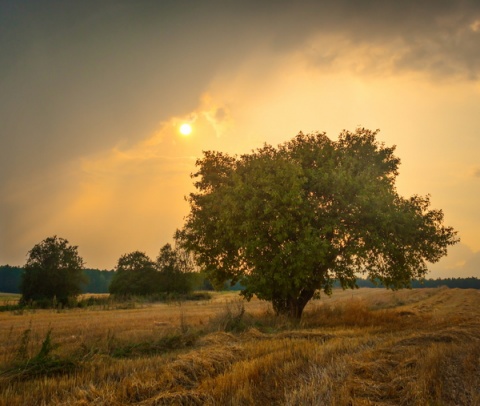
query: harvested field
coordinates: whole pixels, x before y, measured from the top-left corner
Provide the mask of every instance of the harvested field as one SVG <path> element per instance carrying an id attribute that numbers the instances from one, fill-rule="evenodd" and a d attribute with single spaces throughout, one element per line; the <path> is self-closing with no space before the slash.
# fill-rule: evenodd
<path id="1" fill-rule="evenodd" d="M 300 325 L 274 316 L 268 304 L 257 300 L 243 302 L 234 294 L 215 294 L 211 301 L 169 304 L 138 305 L 123 309 L 92 308 L 62 311 L 44 310 L 0 313 L 0 405 L 242 405 L 480 405 L 480 291 L 439 288 L 392 292 L 381 289 L 361 289 L 353 291 L 335 291 L 332 297 L 313 301 L 307 308 Z"/>

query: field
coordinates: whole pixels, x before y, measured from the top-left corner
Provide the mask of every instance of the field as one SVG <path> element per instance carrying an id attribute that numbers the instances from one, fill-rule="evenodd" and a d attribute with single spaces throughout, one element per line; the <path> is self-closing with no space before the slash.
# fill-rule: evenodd
<path id="1" fill-rule="evenodd" d="M 381 289 L 361 289 L 353 291 L 334 291 L 333 296 L 311 301 L 300 324 L 295 324 L 273 315 L 268 304 L 257 300 L 242 302 L 235 293 L 216 293 L 210 301 L 157 304 L 126 303 L 116 306 L 99 305 L 83 309 L 65 310 L 6 311 L 0 313 L 0 405 L 240 405 L 480 405 L 480 291 L 439 288 L 392 292 Z"/>

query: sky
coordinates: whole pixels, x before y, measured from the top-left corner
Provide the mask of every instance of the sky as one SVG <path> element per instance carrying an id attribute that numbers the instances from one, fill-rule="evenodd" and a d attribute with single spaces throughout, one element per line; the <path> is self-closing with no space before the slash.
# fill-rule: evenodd
<path id="1" fill-rule="evenodd" d="M 189 209 L 184 197 L 194 190 L 190 175 L 205 149 L 237 154 L 247 153 L 265 143 L 276 145 L 292 139 L 299 132 L 325 132 L 334 140 L 343 129 L 353 131 L 357 128 L 380 129 L 377 139 L 394 146 L 402 162 L 396 188 L 402 196 L 430 194 L 432 207 L 444 210 L 445 224 L 456 229 L 461 240 L 439 263 L 431 265 L 429 277 L 480 277 L 480 3 L 476 1 L 376 1 L 372 0 L 302 1 L 179 1 L 105 0 L 101 1 L 45 0 L 0 0 L 0 264 L 23 265 L 32 246 L 54 234 L 76 245 L 88 268 L 112 269 L 121 255 L 139 249 L 154 258 L 182 224 Z M 193 126 L 189 137 L 178 132 L 182 122 Z"/>

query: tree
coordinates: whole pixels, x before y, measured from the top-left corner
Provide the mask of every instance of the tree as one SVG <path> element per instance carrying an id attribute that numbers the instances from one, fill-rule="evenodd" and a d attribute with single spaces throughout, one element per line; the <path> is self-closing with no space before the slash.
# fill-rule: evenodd
<path id="1" fill-rule="evenodd" d="M 20 287 L 22 295 L 21 303 L 35 302 L 39 303 L 52 302 L 54 298 L 63 305 L 67 305 L 70 298 L 78 296 L 81 292 L 81 285 L 86 282 L 83 271 L 84 262 L 77 252 L 77 246 L 70 246 L 68 240 L 54 236 L 46 239 L 36 245 L 29 251 L 27 261 L 25 265 Z"/>
<path id="2" fill-rule="evenodd" d="M 89 281 L 83 288 L 82 291 L 84 293 L 108 293 L 111 280 L 114 274 L 113 270 L 85 269 L 84 272 Z"/>
<path id="3" fill-rule="evenodd" d="M 116 272 L 113 277 L 109 287 L 109 293 L 122 296 L 137 295 L 141 296 L 153 294 L 158 291 L 158 274 L 155 263 L 145 253 L 138 251 L 122 255 L 119 259 L 115 270 Z"/>
<path id="4" fill-rule="evenodd" d="M 22 275 L 24 271 L 23 268 L 14 266 L 6 265 L 2 265 L 0 268 L 0 292 L 11 293 L 17 293 L 19 292 Z"/>
<path id="5" fill-rule="evenodd" d="M 170 244 L 165 244 L 161 249 L 156 262 L 152 261 L 145 253 L 137 251 L 123 255 L 118 261 L 115 273 L 109 287 L 109 292 L 113 294 L 126 296 L 133 295 L 145 296 L 160 293 L 188 293 L 191 289 L 188 274 L 192 269 L 191 259 L 181 250 L 173 249 Z"/>
<path id="6" fill-rule="evenodd" d="M 158 257 L 157 258 L 157 268 L 159 272 L 160 280 L 159 289 L 161 292 L 174 293 L 188 293 L 191 289 L 190 282 L 188 278 L 188 273 L 192 270 L 193 265 L 189 256 L 182 250 L 173 249 L 170 244 L 165 244 L 161 249 Z"/>
<path id="7" fill-rule="evenodd" d="M 302 134 L 276 148 L 269 145 L 240 157 L 209 151 L 195 163 L 199 170 L 192 175 L 197 192 L 189 195 L 190 210 L 183 229 L 177 232 L 177 238 L 184 248 L 193 252 L 198 263 L 207 273 L 211 281 L 219 287 L 228 279 L 233 284 L 239 281 L 246 288 L 241 292 L 248 300 L 254 295 L 261 299 L 271 301 L 277 314 L 285 314 L 293 318 L 300 318 L 306 304 L 319 291 L 330 294 L 335 280 L 344 288 L 355 288 L 357 274 L 366 274 L 370 280 L 379 280 L 386 286 L 393 289 L 409 286 L 412 279 L 424 276 L 427 272 L 426 261 L 436 262 L 445 254 L 448 246 L 458 241 L 454 229 L 443 226 L 443 211 L 430 209 L 429 197 L 413 196 L 405 199 L 396 192 L 395 183 L 400 161 L 394 154 L 395 147 L 387 147 L 376 140 L 377 131 L 358 129 L 353 133 L 344 130 L 336 141 L 330 140 L 324 133 Z"/>

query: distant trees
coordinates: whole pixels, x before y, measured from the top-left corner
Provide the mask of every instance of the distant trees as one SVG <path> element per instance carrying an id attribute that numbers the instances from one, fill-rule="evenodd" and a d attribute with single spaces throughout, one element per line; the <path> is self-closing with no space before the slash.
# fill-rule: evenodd
<path id="1" fill-rule="evenodd" d="M 190 257 L 182 251 L 173 249 L 170 244 L 165 244 L 161 249 L 156 261 L 157 268 L 159 275 L 159 283 L 158 287 L 160 291 L 169 293 L 173 292 L 180 293 L 188 293 L 191 289 L 191 284 L 188 277 L 188 273 L 192 270 L 194 265 Z"/>
<path id="2" fill-rule="evenodd" d="M 158 281 L 155 263 L 144 253 L 139 251 L 134 252 L 123 255 L 119 258 L 116 268 L 116 273 L 113 277 L 109 289 L 110 293 L 117 295 L 149 295 L 156 292 Z"/>
<path id="3" fill-rule="evenodd" d="M 108 293 L 108 289 L 112 278 L 114 274 L 114 270 L 104 270 L 92 269 L 88 268 L 83 271 L 88 281 L 82 288 L 82 293 Z"/>
<path id="4" fill-rule="evenodd" d="M 442 278 L 418 280 L 412 280 L 412 288 L 431 288 L 445 286 L 450 288 L 471 289 L 480 289 L 480 279 L 475 277 L 461 277 L 457 278 Z M 82 285 L 82 293 L 108 293 L 111 280 L 115 274 L 114 270 L 84 269 L 83 273 L 88 282 Z M 0 265 L 0 292 L 5 293 L 20 293 L 20 284 L 24 271 L 23 267 L 6 265 Z M 189 271 L 186 275 L 190 285 L 193 290 L 215 290 L 204 272 L 193 272 Z M 356 283 L 358 287 L 384 287 L 381 282 L 375 283 L 367 279 L 357 278 Z M 241 290 L 245 288 L 239 283 L 232 286 L 227 281 L 222 290 Z M 336 281 L 333 287 L 341 287 L 340 283 Z"/>
<path id="5" fill-rule="evenodd" d="M 173 249 L 169 243 L 162 247 L 155 263 L 145 253 L 138 251 L 123 255 L 118 261 L 116 268 L 116 272 L 113 277 L 109 289 L 109 293 L 119 296 L 125 296 L 136 295 L 145 296 L 163 293 L 187 293 L 192 290 L 189 278 L 189 273 L 193 268 L 193 263 L 189 257 L 182 251 Z"/>
<path id="6" fill-rule="evenodd" d="M 20 267 L 7 265 L 2 265 L 4 266 L 0 266 L 0 292 L 9 293 L 20 293 L 20 285 L 22 276 L 24 269 Z"/>
<path id="7" fill-rule="evenodd" d="M 410 285 L 412 279 L 423 278 L 427 272 L 426 261 L 436 262 L 445 254 L 448 246 L 458 241 L 455 230 L 443 225 L 443 211 L 430 209 L 430 198 L 415 195 L 406 199 L 397 193 L 395 182 L 400 161 L 394 154 L 395 147 L 388 147 L 376 140 L 376 131 L 358 129 L 352 133 L 344 130 L 336 140 L 331 140 L 323 133 L 300 135 L 276 148 L 269 145 L 239 157 L 209 150 L 196 163 L 198 170 L 192 175 L 197 191 L 188 197 L 191 210 L 184 226 L 176 235 L 182 247 L 194 253 L 197 262 L 216 286 L 221 286 L 226 281 L 239 282 L 245 287 L 242 294 L 248 299 L 254 296 L 271 302 L 276 313 L 299 319 L 306 304 L 319 290 L 329 294 L 336 279 L 343 288 L 356 288 L 357 273 L 366 274 L 370 280 L 379 279 L 385 286 L 395 289 Z"/>
<path id="8" fill-rule="evenodd" d="M 20 290 L 22 294 L 21 303 L 25 304 L 30 302 L 34 302 L 41 305 L 48 305 L 52 303 L 54 299 L 64 306 L 68 304 L 70 298 L 74 298 L 80 294 L 82 290 L 82 283 L 86 282 L 83 272 L 84 263 L 77 251 L 77 246 L 71 246 L 67 240 L 54 236 L 48 238 L 37 244 L 29 251 L 27 261 L 24 267 L 24 272 L 21 279 Z"/>
<path id="9" fill-rule="evenodd" d="M 114 272 L 105 270 L 93 269 L 83 269 L 82 272 L 84 276 L 83 279 L 87 280 L 87 283 L 81 285 L 82 293 L 108 293 L 108 287 L 113 276 Z M 0 292 L 9 293 L 21 293 L 20 286 L 24 269 L 23 267 L 6 265 L 0 265 Z"/>

